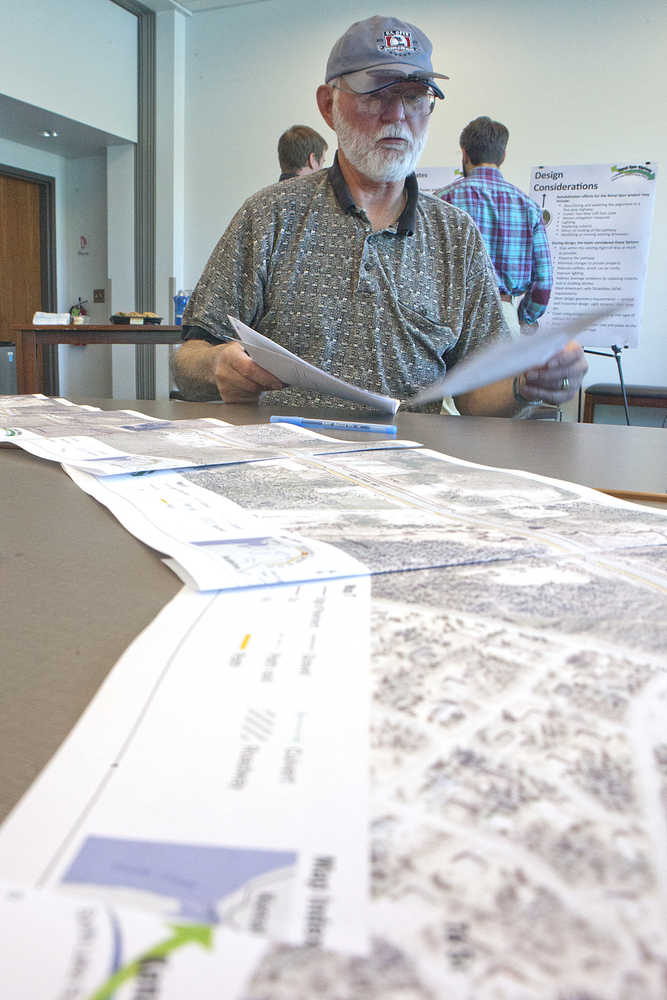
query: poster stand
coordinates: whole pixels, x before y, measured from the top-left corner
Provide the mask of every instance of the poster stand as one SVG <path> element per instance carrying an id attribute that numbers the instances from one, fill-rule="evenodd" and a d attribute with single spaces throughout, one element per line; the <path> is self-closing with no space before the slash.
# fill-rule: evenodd
<path id="1" fill-rule="evenodd" d="M 587 348 L 584 348 L 584 353 L 615 359 L 618 371 L 619 383 L 622 395 L 625 415 L 626 425 L 630 426 L 631 422 L 630 420 L 628 403 L 622 367 L 621 354 L 622 348 L 615 345 L 611 345 L 612 354 Z M 581 422 L 581 413 L 582 389 L 580 386 L 578 400 L 578 421 Z"/>

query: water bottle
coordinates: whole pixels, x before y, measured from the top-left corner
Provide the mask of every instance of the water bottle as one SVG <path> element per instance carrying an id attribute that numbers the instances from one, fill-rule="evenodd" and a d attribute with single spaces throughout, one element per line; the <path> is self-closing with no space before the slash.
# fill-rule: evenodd
<path id="1" fill-rule="evenodd" d="M 184 311 L 188 301 L 192 293 L 192 290 L 179 290 L 177 294 L 173 297 L 174 305 L 174 319 L 175 325 L 182 325 Z"/>

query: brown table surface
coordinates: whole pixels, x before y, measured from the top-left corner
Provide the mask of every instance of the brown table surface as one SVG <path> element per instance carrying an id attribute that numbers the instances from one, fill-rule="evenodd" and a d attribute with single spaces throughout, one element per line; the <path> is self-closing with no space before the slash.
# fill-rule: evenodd
<path id="1" fill-rule="evenodd" d="M 39 460 L 7 444 L 0 448 L 2 515 L 0 519 L 0 609 L 3 625 L 0 652 L 0 817 L 5 815 L 55 751 L 123 650 L 182 586 L 174 574 L 164 566 L 158 554 L 132 537 L 107 510 L 75 486 L 56 463 Z M 400 437 L 415 439 L 451 455 L 509 468 L 521 468 L 606 489 L 667 493 L 667 432 L 661 429 L 405 414 L 396 417 Z M 272 412 L 290 412 L 284 408 L 195 404 L 176 401 L 136 401 L 84 400 L 106 408 L 126 407 L 169 418 L 215 416 L 236 423 L 265 421 Z M 352 412 L 303 410 L 299 412 L 352 420 Z"/>
<path id="2" fill-rule="evenodd" d="M 42 391 L 43 382 L 42 363 L 39 348 L 51 345 L 81 346 L 95 344 L 166 345 L 180 343 L 182 330 L 180 326 L 141 324 L 103 324 L 85 323 L 65 325 L 13 325 L 10 329 L 10 340 L 5 342 L 16 343 L 16 362 L 17 390 L 19 394 L 28 394 Z"/>

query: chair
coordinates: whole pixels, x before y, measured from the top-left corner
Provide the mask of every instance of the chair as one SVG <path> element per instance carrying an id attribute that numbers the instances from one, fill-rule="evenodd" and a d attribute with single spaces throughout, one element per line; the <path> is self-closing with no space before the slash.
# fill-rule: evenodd
<path id="1" fill-rule="evenodd" d="M 586 388 L 584 392 L 584 405 L 583 422 L 594 423 L 595 408 L 598 405 L 624 405 L 623 394 L 620 385 L 609 383 L 597 383 Z M 626 385 L 625 388 L 628 407 L 633 406 L 642 407 L 667 408 L 667 387 L 638 385 Z"/>

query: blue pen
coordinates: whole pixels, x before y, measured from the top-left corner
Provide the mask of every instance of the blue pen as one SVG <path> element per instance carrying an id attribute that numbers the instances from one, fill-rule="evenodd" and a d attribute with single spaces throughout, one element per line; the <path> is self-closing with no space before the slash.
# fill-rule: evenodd
<path id="1" fill-rule="evenodd" d="M 396 435 L 397 429 L 395 425 L 367 423 L 348 421 L 341 421 L 292 416 L 271 415 L 269 419 L 271 423 L 288 423 L 302 427 L 323 428 L 338 430 L 382 433 L 390 435 Z"/>

